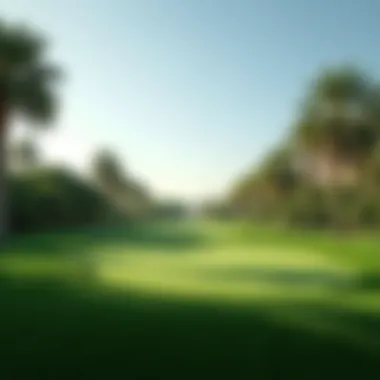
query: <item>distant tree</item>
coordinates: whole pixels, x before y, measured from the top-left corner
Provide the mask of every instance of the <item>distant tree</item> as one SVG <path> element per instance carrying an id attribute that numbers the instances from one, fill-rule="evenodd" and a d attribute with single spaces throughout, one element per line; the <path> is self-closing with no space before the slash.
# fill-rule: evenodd
<path id="1" fill-rule="evenodd" d="M 149 215 L 152 210 L 153 204 L 153 200 L 147 188 L 137 181 L 130 178 L 126 178 L 123 184 L 121 194 L 121 206 L 125 211 L 128 214 L 134 217 L 145 217 Z"/>
<path id="2" fill-rule="evenodd" d="M 9 165 L 17 170 L 24 170 L 36 167 L 40 161 L 40 156 L 38 148 L 35 142 L 30 139 L 24 139 L 17 142 L 10 146 L 10 160 Z"/>
<path id="3" fill-rule="evenodd" d="M 20 114 L 35 125 L 47 124 L 56 113 L 55 81 L 59 76 L 58 67 L 46 61 L 46 55 L 47 47 L 46 40 L 34 31 L 23 25 L 10 24 L 0 20 L 0 151 L 0 238 L 7 234 L 7 221 L 6 210 L 7 200 L 6 191 L 7 177 L 6 173 L 7 163 L 6 155 L 8 134 L 11 124 L 11 119 L 14 114 Z"/>
<path id="4" fill-rule="evenodd" d="M 343 228 L 380 223 L 380 212 L 376 205 L 380 203 L 380 87 L 375 80 L 355 67 L 343 65 L 326 69 L 311 83 L 304 98 L 287 142 L 268 154 L 256 169 L 238 182 L 234 189 L 232 198 L 236 210 L 237 204 L 242 211 L 251 215 L 265 215 L 272 219 L 279 218 L 290 223 L 297 224 Z"/>
<path id="5" fill-rule="evenodd" d="M 124 174 L 122 166 L 119 159 L 117 157 L 113 152 L 104 149 L 96 153 L 92 163 L 92 170 L 96 181 L 103 191 L 113 194 L 117 194 L 120 190 L 123 185 L 124 181 Z"/>
<path id="6" fill-rule="evenodd" d="M 107 222 L 106 217 L 108 209 L 108 201 L 99 191 L 69 170 L 61 168 L 44 167 L 37 171 L 27 171 L 15 176 L 11 176 L 9 186 L 12 193 L 12 201 L 10 205 L 10 223 L 13 231 L 18 232 L 48 229 L 60 227 L 83 226 Z"/>
<path id="7" fill-rule="evenodd" d="M 367 154 L 369 150 L 373 148 L 380 135 L 380 100 L 379 93 L 376 83 L 367 75 L 355 67 L 347 66 L 339 66 L 324 70 L 314 81 L 307 92 L 296 130 L 297 135 L 307 146 L 328 150 L 338 156 Z"/>
<path id="8" fill-rule="evenodd" d="M 116 207 L 127 216 L 133 219 L 139 217 L 147 215 L 152 206 L 152 200 L 148 191 L 143 185 L 126 174 L 122 164 L 116 154 L 108 150 L 104 149 L 95 154 L 92 164 L 92 171 L 96 182 L 105 195 L 110 199 L 112 207 Z"/>

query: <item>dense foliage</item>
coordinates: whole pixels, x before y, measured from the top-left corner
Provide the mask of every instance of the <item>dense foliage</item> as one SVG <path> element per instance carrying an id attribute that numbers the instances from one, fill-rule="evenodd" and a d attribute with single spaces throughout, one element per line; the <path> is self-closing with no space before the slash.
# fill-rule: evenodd
<path id="1" fill-rule="evenodd" d="M 10 223 L 12 232 L 38 230 L 59 227 L 77 226 L 93 224 L 105 221 L 108 209 L 106 199 L 102 197 L 100 193 L 88 184 L 68 171 L 57 168 L 44 169 L 21 175 L 12 177 L 10 181 Z"/>
<path id="2" fill-rule="evenodd" d="M 289 139 L 272 153 L 271 151 L 261 164 L 238 182 L 232 191 L 229 201 L 232 208 L 237 215 L 259 220 L 267 219 L 281 223 L 292 225 L 344 228 L 349 227 L 374 227 L 380 224 L 380 87 L 376 81 L 358 70 L 350 67 L 339 67 L 325 70 L 312 84 L 306 94 L 295 123 L 289 134 Z"/>
<path id="3" fill-rule="evenodd" d="M 64 227 L 70 227 L 106 224 L 117 222 L 135 220 L 146 215 L 149 202 L 145 188 L 136 184 L 127 176 L 123 177 L 123 187 L 119 187 L 116 193 L 105 191 L 101 186 L 97 186 L 98 177 L 91 176 L 87 178 L 66 168 L 58 167 L 53 167 L 42 160 L 28 166 L 31 151 L 34 157 L 40 156 L 36 145 L 31 141 L 19 141 L 11 146 L 9 166 L 9 206 L 10 228 L 12 232 L 22 232 L 43 230 Z M 122 173 L 122 163 L 117 160 L 117 165 Z"/>

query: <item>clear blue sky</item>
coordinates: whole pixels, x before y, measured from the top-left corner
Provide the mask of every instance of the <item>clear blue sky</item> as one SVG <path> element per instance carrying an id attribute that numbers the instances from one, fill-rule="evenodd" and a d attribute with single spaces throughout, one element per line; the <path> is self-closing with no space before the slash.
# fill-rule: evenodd
<path id="1" fill-rule="evenodd" d="M 0 0 L 1 14 L 12 19 L 29 20 L 49 33 L 54 43 L 53 55 L 67 67 L 68 79 L 64 92 L 64 108 L 56 129 L 43 137 L 44 148 L 51 159 L 63 160 L 79 168 L 85 168 L 90 153 L 99 146 L 108 146 L 118 151 L 131 172 L 150 183 L 160 196 L 181 196 L 192 199 L 222 194 L 234 178 L 255 163 L 267 149 L 282 137 L 294 117 L 298 102 L 308 82 L 322 65 L 353 61 L 379 75 L 380 70 L 380 1 L 374 0 L 132 0 Z"/>

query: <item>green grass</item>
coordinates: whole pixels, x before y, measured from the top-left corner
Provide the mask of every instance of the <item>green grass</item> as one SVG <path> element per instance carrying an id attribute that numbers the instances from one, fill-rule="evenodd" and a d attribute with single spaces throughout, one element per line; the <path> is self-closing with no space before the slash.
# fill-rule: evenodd
<path id="1" fill-rule="evenodd" d="M 27 379 L 35 375 L 39 378 L 61 379 L 277 379 L 366 378 L 377 375 L 380 356 L 380 238 L 373 235 L 339 236 L 330 233 L 277 230 L 240 224 L 185 223 L 177 225 L 147 226 L 75 231 L 19 237 L 9 244 L 0 257 L 0 379 Z"/>

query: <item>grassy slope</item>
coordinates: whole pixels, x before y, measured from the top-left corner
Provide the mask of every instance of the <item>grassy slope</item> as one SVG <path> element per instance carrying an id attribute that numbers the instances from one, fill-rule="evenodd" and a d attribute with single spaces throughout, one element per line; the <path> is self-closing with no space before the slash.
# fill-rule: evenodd
<path id="1" fill-rule="evenodd" d="M 350 237 L 340 238 L 312 233 L 302 234 L 233 225 L 208 225 L 156 228 L 99 230 L 20 238 L 11 245 L 1 259 L 0 304 L 0 378 L 25 379 L 36 373 L 43 378 L 111 379 L 116 378 L 145 379 L 209 379 L 218 378 L 241 379 L 290 379 L 351 378 L 374 376 L 378 369 L 380 333 L 377 281 L 380 271 L 377 257 L 380 239 L 372 237 Z M 317 253 L 326 260 L 355 268 L 359 277 L 349 289 L 336 289 L 331 284 L 322 297 L 315 297 L 304 280 L 289 284 L 283 274 L 286 261 L 280 255 L 292 256 L 292 251 Z M 215 289 L 225 288 L 226 295 L 239 284 L 234 297 L 243 289 L 253 289 L 259 272 L 252 272 L 246 282 L 240 284 L 243 266 L 255 269 L 269 247 L 273 250 L 274 272 L 263 271 L 265 285 L 273 285 L 288 297 L 266 297 L 259 291 L 237 302 L 226 302 L 223 291 L 215 298 Z M 174 298 L 158 292 L 166 282 L 181 290 L 185 278 L 194 283 L 194 289 L 204 289 L 208 297 L 185 298 L 179 291 Z M 104 263 L 111 267 L 105 279 L 115 278 L 114 273 L 124 272 L 131 283 L 121 281 L 117 288 L 98 281 L 99 269 Z M 225 252 L 231 252 L 239 266 L 232 278 L 228 278 L 229 263 Z M 218 282 L 210 281 L 209 276 L 220 273 L 222 263 L 227 270 Z M 206 280 L 203 284 L 200 278 L 200 268 L 206 268 Z M 292 297 L 300 289 L 306 289 L 302 299 Z M 142 282 L 137 292 L 132 286 L 133 281 Z M 296 257 L 293 261 L 298 272 L 302 271 Z M 145 286 L 151 278 L 157 278 L 155 283 Z M 122 256 L 134 258 L 123 263 Z M 152 265 L 155 255 L 157 266 Z M 253 255 L 260 259 L 251 261 Z"/>

